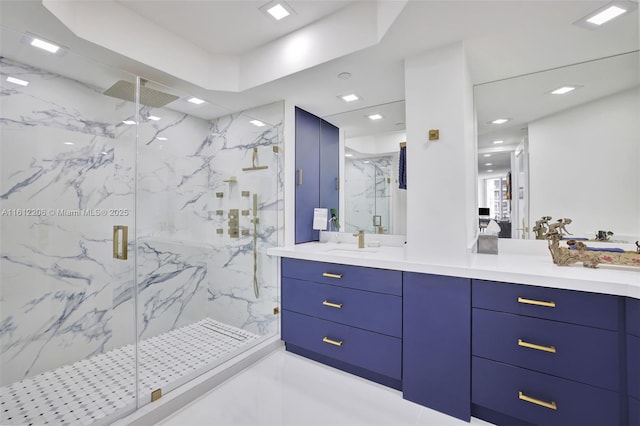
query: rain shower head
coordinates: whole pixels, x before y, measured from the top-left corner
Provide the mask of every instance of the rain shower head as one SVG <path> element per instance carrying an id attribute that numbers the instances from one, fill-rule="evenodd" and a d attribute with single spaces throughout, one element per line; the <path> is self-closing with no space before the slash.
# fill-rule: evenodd
<path id="1" fill-rule="evenodd" d="M 162 107 L 179 98 L 178 96 L 149 88 L 145 86 L 145 81 L 141 79 L 140 92 L 140 103 L 147 106 L 157 108 Z M 120 80 L 103 92 L 105 95 L 121 99 L 132 102 L 135 102 L 135 84 L 124 80 Z"/>

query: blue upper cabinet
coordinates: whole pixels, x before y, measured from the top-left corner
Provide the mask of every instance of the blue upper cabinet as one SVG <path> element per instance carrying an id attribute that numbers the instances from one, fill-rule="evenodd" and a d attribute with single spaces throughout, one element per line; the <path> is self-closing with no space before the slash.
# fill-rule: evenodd
<path id="1" fill-rule="evenodd" d="M 338 210 L 339 196 L 339 155 L 339 129 L 333 125 L 321 119 L 320 128 L 320 201 L 319 206 L 328 209 L 334 208 Z"/>
<path id="2" fill-rule="evenodd" d="M 319 232 L 313 230 L 313 212 L 315 207 L 332 208 L 338 208 L 338 191 L 337 186 L 339 158 L 338 154 L 339 144 L 339 132 L 338 128 L 308 112 L 296 107 L 295 112 L 295 142 L 296 146 L 295 171 L 295 244 L 319 240 Z"/>

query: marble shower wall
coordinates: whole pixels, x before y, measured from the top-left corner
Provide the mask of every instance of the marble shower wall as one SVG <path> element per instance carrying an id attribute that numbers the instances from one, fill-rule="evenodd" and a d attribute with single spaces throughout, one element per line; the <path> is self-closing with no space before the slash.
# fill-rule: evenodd
<path id="1" fill-rule="evenodd" d="M 232 115 L 211 122 L 170 110 L 141 107 L 137 169 L 135 127 L 121 122 L 134 117 L 134 104 L 102 95 L 102 90 L 64 77 L 2 58 L 0 210 L 2 241 L 0 249 L 0 385 L 4 385 L 135 341 L 134 294 L 134 263 L 136 256 L 139 288 L 138 334 L 143 339 L 208 317 L 261 334 L 277 332 L 277 318 L 271 313 L 278 300 L 277 265 L 264 252 L 282 236 L 282 160 L 273 147 L 282 145 L 283 105 L 279 103 Z M 253 287 L 253 236 L 228 237 L 225 219 L 229 208 L 250 209 L 252 200 L 239 194 L 246 190 L 258 194 L 259 212 L 257 266 L 259 297 L 255 297 Z M 112 225 L 129 225 L 129 262 L 112 258 Z M 258 163 L 269 169 L 243 173 L 242 167 L 251 167 L 253 148 L 258 147 Z M 31 82 L 26 88 L 5 81 L 8 74 Z M 240 216 L 240 227 L 254 232 L 248 216 Z M 250 116 L 270 124 L 260 129 L 248 123 Z M 137 176 L 137 231 L 134 227 L 136 172 Z M 137 257 L 132 239 L 138 234 Z M 237 177 L 237 183 L 223 182 L 231 176 Z M 158 121 L 147 120 L 149 114 L 162 118 Z M 216 228 L 226 229 L 221 236 Z M 215 213 L 222 208 L 224 217 Z"/>
<path id="2" fill-rule="evenodd" d="M 377 232 L 373 225 L 373 215 L 380 215 L 382 219 L 382 225 L 385 229 L 389 229 L 391 211 L 390 207 L 391 199 L 391 182 L 394 182 L 394 159 L 392 155 L 359 159 L 345 158 L 345 219 L 346 223 L 345 232 L 352 232 L 362 229 L 367 233 Z"/>

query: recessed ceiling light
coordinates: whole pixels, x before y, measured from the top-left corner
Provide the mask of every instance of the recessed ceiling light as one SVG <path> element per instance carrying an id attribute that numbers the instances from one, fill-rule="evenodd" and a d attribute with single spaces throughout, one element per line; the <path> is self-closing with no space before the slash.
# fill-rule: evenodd
<path id="1" fill-rule="evenodd" d="M 156 116 L 150 115 L 147 118 L 150 120 L 154 121 L 158 121 L 162 118 Z"/>
<path id="2" fill-rule="evenodd" d="M 263 13 L 267 14 L 274 19 L 278 21 L 290 15 L 294 12 L 292 8 L 285 2 L 281 0 L 274 0 L 264 5 L 259 8 Z"/>
<path id="3" fill-rule="evenodd" d="M 369 115 L 368 118 L 373 121 L 382 119 L 384 117 L 381 115 L 376 113 L 376 114 Z"/>
<path id="4" fill-rule="evenodd" d="M 576 89 L 578 87 L 574 86 L 564 86 L 549 92 L 552 94 L 562 95 L 570 92 Z"/>
<path id="5" fill-rule="evenodd" d="M 352 154 L 349 153 L 345 154 L 345 157 L 351 157 L 354 155 Z"/>
<path id="6" fill-rule="evenodd" d="M 371 162 L 368 160 L 366 160 L 362 163 L 368 164 Z"/>
<path id="7" fill-rule="evenodd" d="M 345 95 L 339 97 L 346 102 L 351 102 L 361 99 L 354 93 L 353 93 Z"/>
<path id="8" fill-rule="evenodd" d="M 23 86 L 27 86 L 29 83 L 28 81 L 22 80 L 14 77 L 8 76 L 6 79 L 6 81 Z"/>
<path id="9" fill-rule="evenodd" d="M 598 29 L 604 24 L 614 19 L 615 18 L 637 9 L 637 4 L 635 1 L 625 0 L 614 0 L 574 22 L 575 25 L 590 29 Z"/>
<path id="10" fill-rule="evenodd" d="M 250 123 L 258 127 L 266 126 L 264 125 L 266 124 L 258 120 L 251 120 Z"/>
<path id="11" fill-rule="evenodd" d="M 485 166 L 490 166 L 493 164 L 491 163 L 485 163 Z"/>
<path id="12" fill-rule="evenodd" d="M 493 172 L 493 170 L 492 169 L 488 169 L 487 172 Z"/>
<path id="13" fill-rule="evenodd" d="M 166 141 L 169 139 L 166 137 L 158 137 L 155 139 L 162 141 Z"/>
<path id="14" fill-rule="evenodd" d="M 352 74 L 348 72 L 342 72 L 338 74 L 338 78 L 343 80 L 347 80 L 347 79 L 351 78 Z"/>
<path id="15" fill-rule="evenodd" d="M 51 53 L 57 53 L 61 47 L 57 45 L 38 38 L 34 38 L 31 42 L 30 44 L 35 47 L 42 49 Z"/>
<path id="16" fill-rule="evenodd" d="M 494 139 L 493 144 L 501 144 L 505 141 L 501 140 L 495 140 Z"/>
<path id="17" fill-rule="evenodd" d="M 74 143 L 72 142 L 64 142 L 65 145 L 74 145 Z"/>
<path id="18" fill-rule="evenodd" d="M 128 125 L 132 125 L 136 124 L 136 122 L 132 120 L 125 120 L 121 122 Z"/>
<path id="19" fill-rule="evenodd" d="M 198 105 L 205 103 L 205 101 L 196 97 L 191 97 L 193 98 L 188 99 L 188 102 Z"/>
<path id="20" fill-rule="evenodd" d="M 491 157 L 491 154 L 484 154 L 484 157 Z"/>
<path id="21" fill-rule="evenodd" d="M 510 120 L 509 118 L 501 118 L 491 121 L 492 124 L 502 124 Z"/>

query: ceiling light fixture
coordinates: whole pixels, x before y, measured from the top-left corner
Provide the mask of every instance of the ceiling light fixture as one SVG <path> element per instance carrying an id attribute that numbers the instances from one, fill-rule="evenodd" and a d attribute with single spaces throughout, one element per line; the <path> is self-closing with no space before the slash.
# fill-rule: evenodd
<path id="1" fill-rule="evenodd" d="M 598 29 L 604 24 L 626 13 L 637 9 L 637 3 L 629 0 L 614 0 L 604 6 L 599 8 L 585 16 L 574 22 L 574 24 L 588 29 Z"/>
<path id="2" fill-rule="evenodd" d="M 278 21 L 294 13 L 293 9 L 285 2 L 281 0 L 278 0 L 267 3 L 259 8 L 262 12 L 266 14 L 272 18 Z"/>
<path id="3" fill-rule="evenodd" d="M 501 140 L 495 140 L 494 139 L 493 144 L 501 144 L 505 141 Z"/>
<path id="4" fill-rule="evenodd" d="M 338 78 L 342 80 L 347 80 L 351 78 L 352 74 L 348 72 L 342 72 L 338 74 Z"/>
<path id="5" fill-rule="evenodd" d="M 491 124 L 501 124 L 505 123 L 511 119 L 508 118 L 501 118 L 491 121 Z"/>
<path id="6" fill-rule="evenodd" d="M 162 118 L 156 116 L 150 115 L 147 118 L 150 120 L 154 121 L 158 121 Z"/>
<path id="7" fill-rule="evenodd" d="M 266 124 L 258 120 L 251 120 L 250 123 L 258 127 L 266 126 L 264 125 Z"/>
<path id="8" fill-rule="evenodd" d="M 74 143 L 72 142 L 64 142 L 65 145 L 74 145 Z"/>
<path id="9" fill-rule="evenodd" d="M 492 163 L 485 163 L 485 166 L 492 166 Z"/>
<path id="10" fill-rule="evenodd" d="M 344 155 L 346 156 L 344 157 L 353 157 L 353 154 L 348 153 Z"/>
<path id="11" fill-rule="evenodd" d="M 28 45 L 44 50 L 50 53 L 58 56 L 62 56 L 66 53 L 68 49 L 43 38 L 27 31 L 21 38 L 21 42 Z"/>
<path id="12" fill-rule="evenodd" d="M 492 169 L 488 169 L 487 172 L 493 172 L 493 170 Z"/>
<path id="13" fill-rule="evenodd" d="M 491 154 L 484 154 L 484 157 L 491 157 Z"/>
<path id="14" fill-rule="evenodd" d="M 201 99 L 195 97 L 191 97 L 193 98 L 188 99 L 188 102 L 198 105 L 205 103 L 205 101 Z"/>
<path id="15" fill-rule="evenodd" d="M 166 141 L 169 139 L 166 137 L 158 137 L 155 139 L 162 141 Z"/>
<path id="16" fill-rule="evenodd" d="M 383 118 L 383 116 L 379 114 L 376 113 L 376 114 L 369 115 L 368 118 L 373 121 L 379 120 Z"/>
<path id="17" fill-rule="evenodd" d="M 564 86 L 550 92 L 551 94 L 562 95 L 563 95 L 572 91 L 578 88 L 578 86 Z"/>
<path id="18" fill-rule="evenodd" d="M 354 93 L 349 94 L 340 96 L 339 96 L 343 101 L 347 102 L 351 102 L 361 99 Z"/>
<path id="19" fill-rule="evenodd" d="M 29 83 L 28 81 L 22 80 L 14 77 L 8 76 L 6 79 L 8 82 L 23 86 L 27 86 Z"/>
<path id="20" fill-rule="evenodd" d="M 121 122 L 128 125 L 132 125 L 136 124 L 136 122 L 132 120 L 125 120 Z"/>

